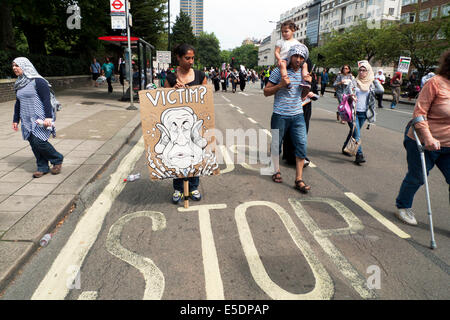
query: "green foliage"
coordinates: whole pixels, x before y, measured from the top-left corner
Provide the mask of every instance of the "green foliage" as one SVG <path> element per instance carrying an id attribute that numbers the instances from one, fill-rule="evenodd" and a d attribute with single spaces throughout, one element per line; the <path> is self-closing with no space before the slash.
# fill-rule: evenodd
<path id="1" fill-rule="evenodd" d="M 217 66 L 221 66 L 223 64 L 221 63 L 231 64 L 232 52 L 231 50 L 221 50 L 220 53 L 220 61 L 219 65 L 215 65 Z"/>
<path id="2" fill-rule="evenodd" d="M 184 12 L 180 11 L 180 14 L 176 18 L 175 24 L 173 25 L 171 35 L 170 34 L 171 49 L 176 47 L 178 45 L 185 43 L 189 44 L 196 47 L 196 38 L 194 34 L 193 35 L 193 30 L 190 17 Z M 176 57 L 172 54 L 172 64 L 176 65 L 178 63 Z"/>
<path id="3" fill-rule="evenodd" d="M 84 75 L 89 74 L 90 61 L 75 58 L 29 54 L 11 51 L 0 51 L 0 78 L 16 77 L 12 71 L 12 62 L 16 57 L 26 56 L 33 64 L 38 72 L 43 76 L 57 76 Z"/>
<path id="4" fill-rule="evenodd" d="M 132 34 L 140 37 L 157 48 L 167 48 L 167 42 L 165 43 L 165 47 L 163 47 L 164 43 L 162 36 L 167 34 L 167 29 L 165 25 L 167 21 L 167 0 L 133 0 L 131 3 L 131 13 L 133 17 L 133 21 Z"/>
<path id="5" fill-rule="evenodd" d="M 202 32 L 197 38 L 197 49 L 196 58 L 199 63 L 203 66 L 209 68 L 212 66 L 216 66 L 220 65 L 221 61 L 220 56 L 220 45 L 218 40 L 214 33 L 208 33 Z"/>
<path id="6" fill-rule="evenodd" d="M 232 50 L 231 56 L 235 58 L 235 67 L 240 66 L 238 65 L 243 65 L 248 69 L 254 69 L 258 64 L 258 47 L 252 44 L 247 44 L 236 48 Z"/>

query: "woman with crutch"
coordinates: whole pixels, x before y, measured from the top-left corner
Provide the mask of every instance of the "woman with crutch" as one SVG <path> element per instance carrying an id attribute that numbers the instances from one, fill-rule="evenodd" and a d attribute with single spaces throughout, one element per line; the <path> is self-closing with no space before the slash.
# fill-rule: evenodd
<path id="1" fill-rule="evenodd" d="M 425 85 L 420 93 L 414 109 L 413 119 L 407 127 L 405 131 L 404 144 L 407 154 L 408 171 L 400 188 L 396 201 L 397 210 L 396 215 L 401 221 L 411 225 L 417 225 L 412 208 L 414 196 L 421 185 L 426 181 L 422 169 L 420 152 L 415 140 L 414 129 L 425 149 L 424 154 L 426 166 L 426 176 L 435 164 L 444 175 L 447 183 L 450 187 L 450 66 L 450 50 L 446 50 L 441 56 L 439 69 L 436 76 L 429 80 Z"/>

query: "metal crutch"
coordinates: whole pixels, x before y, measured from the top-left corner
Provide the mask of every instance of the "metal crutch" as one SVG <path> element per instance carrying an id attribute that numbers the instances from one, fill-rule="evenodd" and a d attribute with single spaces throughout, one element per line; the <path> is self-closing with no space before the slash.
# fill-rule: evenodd
<path id="1" fill-rule="evenodd" d="M 414 127 L 413 125 L 412 127 L 414 136 L 420 153 L 422 168 L 426 192 L 427 204 L 429 221 L 431 234 L 431 241 L 430 248 L 433 249 L 437 248 L 436 242 L 435 242 L 433 226 L 432 215 L 431 205 L 429 192 L 429 188 L 426 169 L 425 154 L 424 155 L 425 150 L 424 146 L 421 143 Z"/>

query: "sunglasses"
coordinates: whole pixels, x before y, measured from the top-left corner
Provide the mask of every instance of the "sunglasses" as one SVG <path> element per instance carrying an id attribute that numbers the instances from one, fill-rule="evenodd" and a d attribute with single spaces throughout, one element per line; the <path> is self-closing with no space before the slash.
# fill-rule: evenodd
<path id="1" fill-rule="evenodd" d="M 360 69 L 357 71 L 362 72 L 367 72 L 367 70 L 365 69 Z"/>

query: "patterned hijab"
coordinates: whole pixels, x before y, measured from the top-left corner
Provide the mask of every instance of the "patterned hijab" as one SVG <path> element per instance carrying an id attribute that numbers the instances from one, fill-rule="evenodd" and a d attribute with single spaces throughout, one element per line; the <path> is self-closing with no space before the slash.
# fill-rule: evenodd
<path id="1" fill-rule="evenodd" d="M 23 57 L 19 57 L 13 60 L 13 62 L 21 68 L 23 72 L 23 74 L 19 76 L 14 85 L 14 90 L 16 91 L 21 89 L 30 83 L 33 79 L 38 78 L 44 79 L 47 83 L 48 85 L 48 81 L 46 80 L 38 73 L 33 65 L 27 58 Z"/>
<path id="2" fill-rule="evenodd" d="M 369 91 L 370 87 L 374 80 L 374 73 L 368 61 L 364 60 L 360 64 L 358 69 L 362 67 L 366 68 L 367 72 L 365 75 L 365 77 L 361 77 L 361 73 L 359 71 L 356 79 L 358 86 L 362 91 Z"/>

